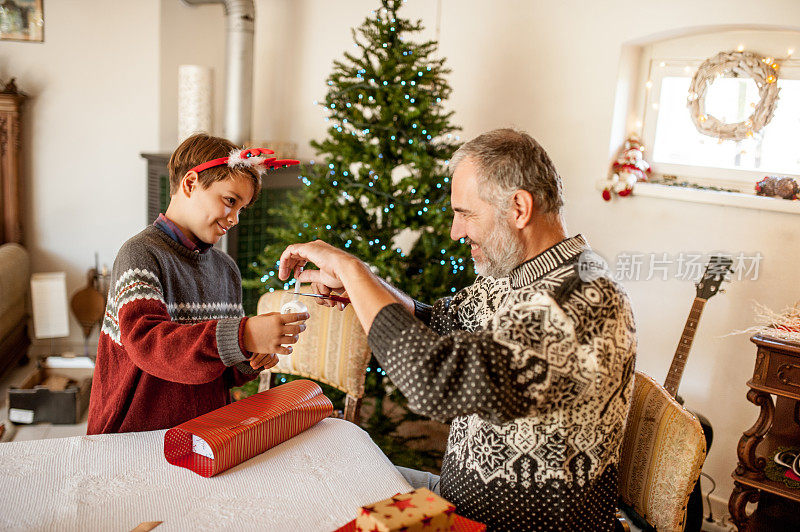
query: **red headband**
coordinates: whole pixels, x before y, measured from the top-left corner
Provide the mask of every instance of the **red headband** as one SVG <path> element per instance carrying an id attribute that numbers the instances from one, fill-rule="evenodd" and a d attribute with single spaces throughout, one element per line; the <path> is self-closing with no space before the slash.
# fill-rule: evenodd
<path id="1" fill-rule="evenodd" d="M 300 161 L 291 159 L 283 159 L 279 160 L 273 157 L 269 158 L 263 156 L 274 154 L 274 151 L 262 148 L 252 148 L 243 150 L 237 149 L 232 150 L 229 156 L 208 161 L 194 167 L 190 170 L 198 173 L 209 168 L 219 166 L 226 165 L 231 168 L 240 167 L 247 167 L 255 169 L 259 174 L 263 174 L 266 170 L 274 168 L 286 167 L 300 164 Z"/>

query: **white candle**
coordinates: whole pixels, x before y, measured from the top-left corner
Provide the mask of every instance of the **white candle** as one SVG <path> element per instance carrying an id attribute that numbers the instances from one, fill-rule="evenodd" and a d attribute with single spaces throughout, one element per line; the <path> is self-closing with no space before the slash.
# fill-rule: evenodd
<path id="1" fill-rule="evenodd" d="M 178 76 L 178 139 L 179 143 L 193 134 L 200 132 L 212 133 L 212 68 L 196 65 L 180 65 Z"/>

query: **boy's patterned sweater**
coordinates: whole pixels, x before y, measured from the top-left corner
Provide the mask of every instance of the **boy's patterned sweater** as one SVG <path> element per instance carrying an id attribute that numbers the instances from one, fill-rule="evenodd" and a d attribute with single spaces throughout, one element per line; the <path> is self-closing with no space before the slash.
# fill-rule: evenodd
<path id="1" fill-rule="evenodd" d="M 626 292 L 606 274 L 584 282 L 578 274 L 579 256 L 590 249 L 580 235 L 557 244 L 514 269 L 508 278 L 479 277 L 474 284 L 430 306 L 417 303 L 414 317 L 398 304 L 388 305 L 377 315 L 369 332 L 369 341 L 377 358 L 417 412 L 452 424 L 441 476 L 441 495 L 456 505 L 458 514 L 486 523 L 490 530 L 613 530 L 616 499 L 618 457 L 631 389 L 636 342 L 633 318 Z"/>
<path id="2" fill-rule="evenodd" d="M 88 434 L 140 431 L 169 428 L 229 403 L 229 388 L 251 380 L 258 374 L 247 364 L 248 353 L 243 350 L 241 337 L 245 320 L 242 304 L 241 279 L 237 266 L 225 253 L 213 248 L 202 251 L 188 249 L 154 226 L 149 226 L 122 246 L 114 263 L 106 311 L 101 330 L 88 415 Z"/>

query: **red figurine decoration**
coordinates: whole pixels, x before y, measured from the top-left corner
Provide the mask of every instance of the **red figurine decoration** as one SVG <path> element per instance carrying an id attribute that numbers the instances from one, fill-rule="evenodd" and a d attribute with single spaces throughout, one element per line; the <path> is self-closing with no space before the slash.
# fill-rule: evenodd
<path id="1" fill-rule="evenodd" d="M 650 172 L 650 165 L 644 160 L 643 155 L 644 148 L 636 136 L 631 136 L 625 142 L 620 154 L 612 165 L 611 174 L 608 179 L 603 182 L 602 198 L 606 201 L 610 201 L 613 193 L 621 197 L 631 195 L 634 184 L 638 181 L 646 181 Z"/>

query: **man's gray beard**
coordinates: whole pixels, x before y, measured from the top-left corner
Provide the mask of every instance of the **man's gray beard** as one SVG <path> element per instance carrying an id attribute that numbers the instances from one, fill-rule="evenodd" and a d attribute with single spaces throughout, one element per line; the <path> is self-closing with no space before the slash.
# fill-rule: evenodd
<path id="1" fill-rule="evenodd" d="M 508 276 L 511 271 L 522 262 L 524 251 L 522 242 L 513 231 L 505 219 L 498 216 L 495 220 L 494 228 L 481 246 L 485 260 L 480 265 L 476 262 L 476 269 L 479 275 L 490 276 L 495 278 Z"/>

